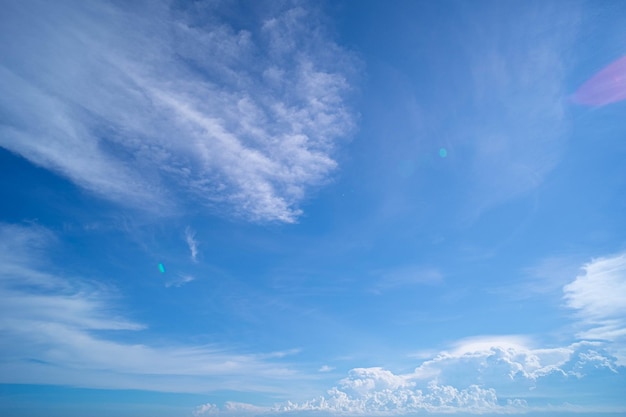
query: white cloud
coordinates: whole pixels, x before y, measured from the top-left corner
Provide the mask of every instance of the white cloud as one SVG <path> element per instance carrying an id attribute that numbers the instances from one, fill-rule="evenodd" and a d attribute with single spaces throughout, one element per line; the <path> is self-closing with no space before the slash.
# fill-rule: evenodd
<path id="1" fill-rule="evenodd" d="M 295 372 L 277 362 L 286 353 L 242 354 L 231 351 L 225 346 L 152 345 L 145 343 L 130 343 L 117 340 L 118 331 L 140 331 L 147 326 L 125 318 L 116 304 L 115 290 L 100 283 L 68 276 L 52 269 L 45 259 L 46 245 L 54 244 L 55 238 L 47 229 L 0 224 L 0 300 L 0 318 L 0 383 L 60 384 L 94 388 L 139 389 L 178 392 L 205 392 L 215 389 L 238 389 L 283 392 L 284 380 L 288 379 L 293 382 L 299 378 Z"/>
<path id="2" fill-rule="evenodd" d="M 340 385 L 329 390 L 326 396 L 322 396 L 312 400 L 297 404 L 289 402 L 275 407 L 274 411 L 284 412 L 303 411 L 325 411 L 334 414 L 378 415 L 393 414 L 409 414 L 422 411 L 433 412 L 446 412 L 465 411 L 476 412 L 497 411 L 503 408 L 497 404 L 497 398 L 494 389 L 483 389 L 475 384 L 460 390 L 454 387 L 431 382 L 423 389 L 416 389 L 414 383 L 409 383 L 402 377 L 396 376 L 387 371 L 377 368 L 351 370 L 349 377 L 341 381 Z"/>
<path id="3" fill-rule="evenodd" d="M 574 281 L 563 287 L 565 303 L 567 307 L 576 310 L 576 315 L 583 329 L 578 333 L 579 338 L 598 339 L 613 342 L 612 346 L 613 352 L 618 358 L 621 365 L 626 365 L 626 350 L 623 346 L 626 342 L 626 254 L 622 253 L 614 256 L 598 258 L 582 266 L 583 273 L 577 276 Z"/>
<path id="4" fill-rule="evenodd" d="M 605 339 L 612 340 L 616 337 L 624 334 L 626 327 L 626 254 L 620 254 L 616 256 L 595 259 L 582 267 L 584 273 L 563 288 L 565 301 L 567 306 L 578 311 L 579 317 L 586 323 L 592 326 L 596 326 L 596 334 L 603 335 Z"/>
<path id="5" fill-rule="evenodd" d="M 527 336 L 515 335 L 497 335 L 493 336 L 481 336 L 462 339 L 455 343 L 454 347 L 449 355 L 458 357 L 465 355 L 471 355 L 480 352 L 487 352 L 493 347 L 497 347 L 501 349 L 512 350 L 526 350 L 531 341 Z"/>
<path id="6" fill-rule="evenodd" d="M 580 345 L 574 344 L 566 347 L 535 349 L 528 347 L 526 339 L 516 336 L 510 337 L 485 337 L 466 339 L 459 342 L 452 350 L 440 352 L 435 358 L 424 362 L 414 371 L 414 377 L 425 379 L 434 377 L 455 385 L 473 382 L 489 383 L 498 385 L 510 382 L 517 381 L 527 386 L 532 386 L 536 380 L 552 373 L 567 375 L 569 371 L 566 365 L 574 359 L 578 350 L 590 347 L 586 344 Z"/>
<path id="7" fill-rule="evenodd" d="M 320 367 L 318 371 L 321 372 L 329 372 L 335 369 L 336 368 L 328 365 L 324 365 Z"/>
<path id="8" fill-rule="evenodd" d="M 108 3 L 90 4 L 31 2 L 10 4 L 3 12 L 0 36 L 14 41 L 0 46 L 4 64 L 0 67 L 0 109 L 7 115 L 0 127 L 0 145 L 66 177 L 81 186 L 114 201 L 160 212 L 171 208 L 181 195 L 212 208 L 253 220 L 294 222 L 300 212 L 298 205 L 309 189 L 325 183 L 336 164 L 332 157 L 336 143 L 353 129 L 353 117 L 344 103 L 352 61 L 347 53 L 327 38 L 314 12 L 301 7 L 268 7 L 267 16 L 256 16 L 248 29 L 237 29 L 217 18 L 216 4 L 206 3 L 180 7 L 163 2 L 151 2 L 141 6 L 120 8 Z M 43 44 L 31 39 L 46 39 Z"/>
<path id="9" fill-rule="evenodd" d="M 185 239 L 190 251 L 190 255 L 193 262 L 197 262 L 198 250 L 199 242 L 195 239 L 196 233 L 191 228 L 187 227 L 185 230 Z"/>
<path id="10" fill-rule="evenodd" d="M 183 274 L 179 274 L 177 278 L 174 280 L 166 282 L 165 286 L 169 288 L 170 287 L 180 287 L 186 284 L 195 280 L 194 276 Z"/>
<path id="11" fill-rule="evenodd" d="M 580 325 L 585 329 L 578 335 L 582 340 L 564 346 L 538 347 L 536 339 L 522 335 L 502 335 L 473 337 L 460 340 L 445 350 L 426 358 L 410 373 L 397 373 L 378 367 L 353 369 L 324 395 L 307 401 L 282 403 L 260 414 L 303 413 L 311 412 L 332 415 L 410 415 L 421 412 L 436 413 L 512 414 L 534 412 L 566 412 L 623 411 L 619 403 L 611 403 L 612 390 L 606 381 L 619 385 L 624 383 L 624 366 L 623 331 L 626 318 L 626 254 L 595 259 L 583 266 L 583 272 L 572 282 L 564 287 L 564 298 L 568 307 L 576 310 Z M 607 398 L 608 403 L 592 404 L 574 394 L 582 391 L 595 398 Z M 541 268 L 541 278 L 556 267 L 552 262 Z M 552 293 L 552 288 L 545 292 L 542 285 L 540 293 Z"/>
<path id="12" fill-rule="evenodd" d="M 269 409 L 265 407 L 262 407 L 247 403 L 227 401 L 224 406 L 223 409 L 227 412 L 235 413 L 239 414 L 252 413 L 256 413 L 263 412 Z"/>
<path id="13" fill-rule="evenodd" d="M 211 403 L 207 403 L 200 406 L 196 407 L 193 413 L 194 416 L 215 415 L 249 415 L 262 414 L 270 410 L 268 407 L 262 407 L 247 403 L 227 401 L 221 408 L 216 405 Z"/>
<path id="14" fill-rule="evenodd" d="M 549 397 L 555 386 L 560 387 L 566 392 L 569 386 L 588 377 L 604 373 L 616 374 L 618 369 L 614 358 L 606 352 L 604 344 L 597 342 L 581 342 L 558 348 L 528 348 L 531 339 L 519 336 L 484 336 L 459 341 L 448 351 L 443 351 L 431 359 L 423 362 L 412 373 L 398 374 L 380 367 L 352 369 L 346 377 L 324 395 L 311 400 L 297 403 L 287 402 L 274 407 L 274 412 L 326 412 L 332 415 L 411 415 L 418 412 L 439 413 L 488 413 L 507 414 L 543 410 L 562 411 L 577 408 L 584 411 L 586 407 L 563 403 L 559 397 Z M 587 393 L 595 388 L 586 387 Z M 548 386 L 547 392 L 541 391 Z"/>
<path id="15" fill-rule="evenodd" d="M 196 416 L 210 415 L 214 415 L 219 413 L 219 407 L 216 405 L 211 403 L 207 403 L 197 407 L 196 408 L 193 412 L 193 415 Z"/>

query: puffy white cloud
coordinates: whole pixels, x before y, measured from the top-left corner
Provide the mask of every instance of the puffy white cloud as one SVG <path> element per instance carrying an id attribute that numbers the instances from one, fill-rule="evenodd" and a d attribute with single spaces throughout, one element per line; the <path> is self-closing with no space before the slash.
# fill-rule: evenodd
<path id="1" fill-rule="evenodd" d="M 578 342 L 564 347 L 544 348 L 532 348 L 515 342 L 511 344 L 511 338 L 495 337 L 490 344 L 488 337 L 482 337 L 477 344 L 475 339 L 463 340 L 451 351 L 443 351 L 432 359 L 423 362 L 414 372 L 412 376 L 421 379 L 432 379 L 457 386 L 475 383 L 501 387 L 534 388 L 540 379 L 551 375 L 566 379 L 572 376 L 580 376 L 577 370 L 586 359 L 585 354 L 593 353 L 609 362 L 613 362 L 612 358 L 600 355 L 598 351 L 604 349 L 603 345 L 597 342 Z"/>
<path id="2" fill-rule="evenodd" d="M 221 408 L 216 405 L 211 403 L 207 403 L 199 406 L 194 409 L 193 414 L 194 416 L 215 415 L 248 415 L 261 414 L 266 412 L 270 409 L 267 407 L 262 407 L 247 403 L 228 401 Z"/>
<path id="3" fill-rule="evenodd" d="M 498 405 L 495 390 L 491 389 L 483 389 L 475 384 L 460 390 L 452 386 L 438 384 L 434 382 L 429 383 L 425 389 L 416 389 L 408 386 L 392 388 L 385 388 L 378 390 L 372 387 L 354 392 L 350 386 L 345 384 L 333 388 L 324 396 L 298 404 L 288 402 L 279 406 L 275 407 L 273 411 L 283 412 L 304 411 L 325 411 L 335 414 L 357 414 L 361 415 L 396 414 L 407 414 L 421 411 L 436 412 L 446 412 L 465 411 L 476 412 L 497 411 L 504 408 Z"/>
<path id="4" fill-rule="evenodd" d="M 14 41 L 0 45 L 3 64 L 0 68 L 0 110 L 6 115 L 0 129 L 0 145 L 110 200 L 159 212 L 172 209 L 180 197 L 253 220 L 295 221 L 300 212 L 298 205 L 309 188 L 323 184 L 337 164 L 332 157 L 335 144 L 353 129 L 353 118 L 344 101 L 353 59 L 326 36 L 314 11 L 299 6 L 267 4 L 265 14 L 251 15 L 250 27 L 235 28 L 219 18 L 219 3 L 199 2 L 182 5 L 162 1 L 120 6 L 110 2 L 86 3 L 25 1 L 6 5 L 0 18 L 0 36 Z"/>
<path id="5" fill-rule="evenodd" d="M 418 411 L 446 411 L 473 410 L 477 411 L 494 410 L 499 408 L 495 391 L 491 389 L 485 389 L 475 385 L 471 385 L 464 389 L 460 389 L 433 381 L 420 385 L 414 375 L 397 375 L 388 370 L 378 368 L 359 368 L 351 370 L 346 378 L 342 379 L 337 387 L 330 389 L 326 395 L 298 404 L 290 402 L 276 406 L 274 410 L 283 412 L 290 411 L 327 411 L 333 413 L 364 414 L 412 413 Z"/>
<path id="6" fill-rule="evenodd" d="M 207 403 L 196 407 L 196 408 L 193 412 L 193 416 L 214 415 L 218 413 L 219 413 L 219 407 L 216 405 L 211 403 Z"/>
<path id="7" fill-rule="evenodd" d="M 401 388 L 411 387 L 413 384 L 408 381 L 405 377 L 396 375 L 389 371 L 378 367 L 373 368 L 356 368 L 351 370 L 346 378 L 341 381 L 341 388 L 351 393 L 360 394 L 373 391 L 388 390 L 395 390 Z"/>
<path id="8" fill-rule="evenodd" d="M 324 412 L 331 415 L 351 414 L 362 415 L 410 415 L 418 412 L 441 413 L 523 413 L 534 410 L 569 410 L 572 406 L 567 404 L 557 405 L 558 399 L 552 399 L 544 392 L 545 402 L 538 404 L 538 397 L 534 394 L 546 387 L 553 388 L 555 384 L 564 388 L 589 376 L 604 373 L 616 374 L 618 365 L 601 342 L 581 342 L 562 347 L 541 349 L 528 347 L 530 338 L 515 336 L 505 336 L 491 337 L 486 336 L 458 341 L 450 350 L 441 352 L 433 358 L 424 362 L 411 373 L 397 374 L 382 368 L 355 368 L 325 395 L 306 401 L 297 403 L 289 402 L 275 406 L 273 412 Z M 532 399 L 534 403 L 531 407 L 527 399 Z"/>

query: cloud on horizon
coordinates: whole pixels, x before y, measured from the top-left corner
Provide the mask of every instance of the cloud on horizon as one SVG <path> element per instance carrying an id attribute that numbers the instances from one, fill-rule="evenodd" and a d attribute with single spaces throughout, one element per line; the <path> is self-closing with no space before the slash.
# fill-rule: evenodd
<path id="1" fill-rule="evenodd" d="M 276 411 L 326 411 L 331 413 L 364 415 L 373 414 L 409 414 L 417 412 L 447 413 L 452 412 L 487 413 L 522 413 L 534 410 L 527 404 L 535 399 L 531 390 L 538 389 L 541 393 L 542 379 L 549 380 L 548 384 L 559 383 L 564 387 L 590 374 L 601 372 L 615 373 L 615 359 L 602 353 L 602 345 L 584 342 L 561 348 L 545 349 L 531 349 L 524 346 L 505 343 L 496 338 L 490 342 L 485 338 L 479 347 L 473 342 L 464 344 L 452 352 L 442 352 L 432 360 L 425 361 L 410 374 L 396 374 L 383 368 L 355 368 L 324 396 L 300 403 L 288 403 L 277 407 Z"/>
<path id="2" fill-rule="evenodd" d="M 0 110 L 5 116 L 0 127 L 0 145 L 38 165 L 51 170 L 106 199 L 158 213 L 176 210 L 177 192 L 216 211 L 256 221 L 294 222 L 301 212 L 298 206 L 309 190 L 325 183 L 337 165 L 332 156 L 338 141 L 347 137 L 354 128 L 354 118 L 344 99 L 350 88 L 349 76 L 356 61 L 327 36 L 315 11 L 300 5 L 273 6 L 270 14 L 252 13 L 248 27 L 237 28 L 219 17 L 219 5 L 203 1 L 182 9 L 164 0 L 120 8 L 111 3 L 86 3 L 26 1 L 8 4 L 0 18 L 0 36 L 13 39 L 0 45 Z"/>
<path id="3" fill-rule="evenodd" d="M 307 415 L 313 413 L 327 415 L 411 415 L 418 413 L 524 414 L 533 411 L 595 411 L 600 410 L 579 402 L 568 394 L 568 387 L 580 387 L 590 381 L 602 381 L 612 376 L 616 385 L 624 381 L 623 370 L 601 342 L 577 342 L 568 346 L 552 348 L 530 348 L 530 338 L 518 336 L 485 336 L 458 341 L 449 351 L 442 351 L 433 358 L 422 362 L 412 373 L 400 374 L 378 367 L 353 369 L 324 395 L 307 401 L 282 403 L 269 407 L 243 406 L 238 408 L 238 414 L 261 415 Z M 194 415 L 230 415 L 233 410 L 210 403 L 197 407 Z M 593 390 L 599 396 L 606 394 L 602 386 L 588 385 L 585 390 Z"/>

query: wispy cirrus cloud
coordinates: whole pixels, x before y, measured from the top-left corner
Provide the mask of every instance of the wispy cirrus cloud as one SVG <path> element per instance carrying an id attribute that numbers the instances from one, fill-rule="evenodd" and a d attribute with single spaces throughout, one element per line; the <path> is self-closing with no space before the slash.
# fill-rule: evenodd
<path id="1" fill-rule="evenodd" d="M 256 221 L 295 221 L 300 213 L 298 206 L 310 188 L 324 183 L 337 164 L 332 157 L 336 143 L 353 129 L 354 118 L 343 100 L 350 86 L 348 77 L 355 61 L 326 35 L 315 12 L 302 5 L 266 6 L 267 12 L 251 13 L 250 25 L 238 29 L 220 17 L 218 3 L 202 2 L 183 7 L 163 1 L 123 8 L 108 2 L 83 4 L 28 1 L 7 5 L 1 23 L 3 37 L 14 39 L 0 48 L 4 60 L 0 69 L 0 108 L 5 116 L 1 126 L 0 145 L 106 198 L 145 209 L 172 210 L 174 195 Z"/>
<path id="2" fill-rule="evenodd" d="M 191 275 L 185 274 L 180 274 L 173 280 L 171 280 L 165 283 L 165 286 L 169 288 L 170 287 L 180 287 L 195 280 L 195 279 L 196 278 Z"/>
<path id="3" fill-rule="evenodd" d="M 185 230 L 185 239 L 187 244 L 190 251 L 190 257 L 193 262 L 197 262 L 198 250 L 199 242 L 195 239 L 196 233 L 191 228 L 187 227 Z"/>
<path id="4" fill-rule="evenodd" d="M 583 273 L 579 275 L 571 282 L 563 287 L 566 306 L 574 310 L 582 328 L 578 335 L 582 338 L 603 340 L 613 342 L 613 348 L 620 361 L 620 365 L 626 365 L 626 351 L 623 347 L 626 340 L 626 253 L 621 253 L 616 255 L 597 258 L 581 266 Z"/>
<path id="5" fill-rule="evenodd" d="M 0 335 L 0 383 L 60 384 L 97 388 L 122 388 L 177 392 L 205 392 L 219 388 L 241 389 L 279 392 L 285 379 L 298 378 L 297 373 L 278 361 L 290 352 L 240 354 L 221 346 L 151 345 L 147 343 L 130 343 L 121 341 L 124 331 L 138 332 L 146 329 L 146 325 L 124 317 L 114 289 L 96 281 L 69 276 L 51 267 L 46 259 L 46 252 L 55 241 L 54 234 L 43 228 L 0 224 L 0 300 Z"/>

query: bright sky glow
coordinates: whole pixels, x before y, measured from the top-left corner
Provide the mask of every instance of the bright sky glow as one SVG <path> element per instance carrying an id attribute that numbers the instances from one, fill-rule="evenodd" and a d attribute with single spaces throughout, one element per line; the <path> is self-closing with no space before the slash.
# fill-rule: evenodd
<path id="1" fill-rule="evenodd" d="M 478 1 L 472 2 L 358 1 L 73 1 L 7 0 L 0 14 L 0 383 L 0 416 L 22 417 L 363 416 L 477 415 L 572 416 L 624 416 L 626 407 L 626 2 Z"/>

